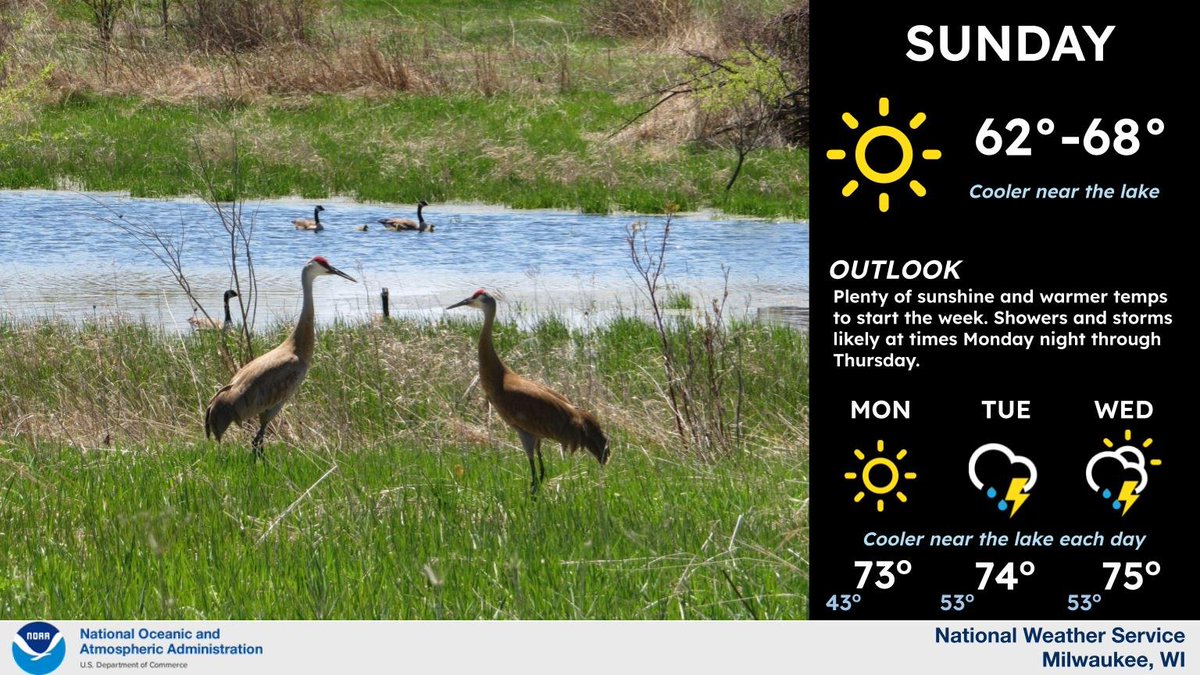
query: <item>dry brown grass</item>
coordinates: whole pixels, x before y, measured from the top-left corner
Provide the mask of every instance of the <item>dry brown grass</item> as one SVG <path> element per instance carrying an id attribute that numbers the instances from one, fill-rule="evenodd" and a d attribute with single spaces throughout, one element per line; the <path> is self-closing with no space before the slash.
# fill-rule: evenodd
<path id="1" fill-rule="evenodd" d="M 231 374 L 215 353 L 217 335 L 181 339 L 117 318 L 82 328 L 56 324 L 9 324 L 0 328 L 0 366 L 0 437 L 65 445 L 83 450 L 123 451 L 186 439 L 203 440 L 201 419 L 206 401 Z M 502 420 L 489 410 L 475 380 L 477 369 L 474 331 L 449 326 L 391 323 L 323 330 L 309 378 L 271 432 L 273 441 L 294 444 L 318 440 L 341 447 L 376 447 L 403 439 L 420 447 L 516 447 L 516 440 Z M 508 337 L 504 360 L 518 372 L 550 386 L 596 414 L 631 447 L 674 447 L 670 415 L 655 368 L 602 375 L 572 339 L 549 344 L 528 333 Z M 795 452 L 792 435 L 766 431 L 745 441 L 758 452 Z M 226 443 L 248 444 L 252 431 L 234 429 Z M 272 333 L 264 344 L 279 338 Z"/>
<path id="2" fill-rule="evenodd" d="M 50 85 L 64 98 L 80 93 L 145 97 L 149 101 L 167 103 L 213 100 L 246 104 L 265 97 L 323 94 L 343 94 L 365 96 L 427 90 L 427 82 L 401 57 L 384 53 L 373 39 L 323 52 L 315 51 L 299 44 L 291 43 L 265 48 L 238 58 L 191 53 L 179 54 L 158 50 L 143 51 L 114 46 L 100 63 L 89 64 L 83 58 L 55 71 Z"/>
<path id="3" fill-rule="evenodd" d="M 190 47 L 199 51 L 249 52 L 271 44 L 308 41 L 315 29 L 316 22 L 325 10 L 325 2 L 321 0 L 185 0 L 175 2 L 182 20 L 178 22 L 178 30 Z"/>
<path id="4" fill-rule="evenodd" d="M 690 0 L 586 0 L 580 8 L 585 24 L 592 33 L 600 36 L 622 38 L 662 38 L 691 22 L 694 12 Z"/>
<path id="5" fill-rule="evenodd" d="M 689 97 L 677 96 L 658 107 L 655 111 L 619 132 L 613 138 L 613 142 L 623 145 L 669 146 L 673 147 L 703 136 L 704 119 L 695 100 Z"/>
<path id="6" fill-rule="evenodd" d="M 555 95 L 598 87 L 643 92 L 653 82 L 667 83 L 687 70 L 687 52 L 718 54 L 736 41 L 736 30 L 761 35 L 768 24 L 755 2 L 723 3 L 715 14 L 693 11 L 688 0 L 599 0 L 586 4 L 583 13 L 588 22 L 606 15 L 621 25 L 611 28 L 634 42 L 634 49 L 600 54 L 576 44 L 564 25 L 562 43 L 519 40 L 516 27 L 511 41 L 480 43 L 467 41 L 452 28 L 431 23 L 418 26 L 394 21 L 343 22 L 325 0 L 177 0 L 166 36 L 156 13 L 135 4 L 118 24 L 110 46 L 99 45 L 86 21 L 60 19 L 40 0 L 0 0 L 0 49 L 19 41 L 20 51 L 0 67 L 0 81 L 5 72 L 54 64 L 50 90 L 61 101 L 77 94 L 139 96 L 161 103 L 208 102 L 247 105 L 266 97 L 333 95 L 373 98 L 405 91 L 424 94 Z M 785 43 L 792 34 L 786 20 L 768 23 Z M 14 21 L 18 15 L 36 20 Z"/>
<path id="7" fill-rule="evenodd" d="M 0 402 L 0 434 L 94 450 L 118 449 L 182 438 L 200 438 L 202 407 L 218 384 L 228 378 L 218 359 L 204 357 L 209 348 L 194 341 L 182 341 L 167 337 L 153 339 L 139 326 L 116 321 L 92 331 L 78 332 L 69 327 L 16 327 L 6 336 L 6 362 L 24 364 L 32 374 L 45 366 L 54 370 L 55 376 L 36 385 L 38 391 L 7 395 Z M 400 337 L 387 325 L 340 332 L 323 346 L 308 380 L 273 432 L 279 442 L 294 443 L 303 438 L 356 438 L 358 442 L 385 443 L 400 433 L 431 443 L 449 440 L 475 445 L 494 444 L 498 436 L 510 443 L 502 421 L 489 413 L 473 380 L 477 368 L 470 338 L 445 331 L 428 330 Z M 592 402 L 592 396 L 618 399 L 594 382 L 579 382 L 577 374 L 551 373 L 532 360 L 562 363 L 563 354 L 532 355 L 520 344 L 507 355 L 511 362 L 577 400 Z M 229 441 L 236 444 L 249 439 L 235 430 Z M 382 406 L 383 410 L 363 415 L 363 405 Z M 608 408 L 625 419 L 635 418 Z"/>

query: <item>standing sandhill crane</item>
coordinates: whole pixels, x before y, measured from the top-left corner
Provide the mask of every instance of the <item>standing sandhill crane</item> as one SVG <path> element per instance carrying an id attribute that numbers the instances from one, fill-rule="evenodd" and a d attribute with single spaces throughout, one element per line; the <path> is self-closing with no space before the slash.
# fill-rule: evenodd
<path id="1" fill-rule="evenodd" d="M 319 219 L 319 213 L 325 210 L 324 206 L 319 205 L 314 208 L 313 219 L 297 219 L 292 221 L 296 230 L 311 231 L 317 232 L 322 231 L 324 228 Z"/>
<path id="2" fill-rule="evenodd" d="M 427 201 L 421 200 L 417 203 L 417 215 L 418 221 L 414 221 L 410 219 L 396 218 L 388 218 L 377 220 L 387 229 L 391 231 L 412 231 L 433 233 L 435 225 L 425 222 L 422 211 L 423 207 L 428 206 Z"/>
<path id="3" fill-rule="evenodd" d="M 220 321 L 213 319 L 193 316 L 188 319 L 188 321 L 196 331 L 224 331 L 229 329 L 232 324 L 232 317 L 229 303 L 231 298 L 238 297 L 238 293 L 231 289 L 224 292 L 224 320 Z"/>
<path id="4" fill-rule="evenodd" d="M 582 446 L 587 448 L 603 466 L 609 458 L 608 440 L 594 416 L 577 408 L 561 395 L 549 388 L 524 378 L 509 370 L 500 360 L 493 345 L 492 333 L 497 301 L 481 288 L 470 297 L 447 308 L 467 306 L 482 310 L 485 316 L 478 347 L 481 385 L 488 399 L 505 421 L 515 428 L 528 457 L 532 478 L 531 491 L 535 492 L 546 475 L 540 445 L 541 439 L 547 438 L 560 442 L 564 449 L 575 450 Z M 540 473 L 535 471 L 534 458 L 536 452 Z"/>
<path id="5" fill-rule="evenodd" d="M 205 437 L 214 436 L 219 441 L 230 424 L 243 421 L 257 415 L 260 426 L 252 445 L 256 459 L 262 455 L 263 439 L 267 426 L 298 389 L 309 368 L 315 343 L 313 294 L 312 285 L 315 278 L 324 275 L 337 275 L 356 283 L 353 278 L 329 264 L 325 258 L 318 256 L 311 259 L 302 270 L 303 305 L 296 327 L 287 339 L 276 348 L 258 357 L 242 367 L 228 384 L 220 389 L 209 402 L 205 416 Z"/>

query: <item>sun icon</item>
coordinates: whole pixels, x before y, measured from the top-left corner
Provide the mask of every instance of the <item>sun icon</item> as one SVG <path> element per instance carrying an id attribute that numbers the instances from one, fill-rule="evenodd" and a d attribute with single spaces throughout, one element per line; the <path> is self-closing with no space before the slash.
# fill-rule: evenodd
<path id="1" fill-rule="evenodd" d="M 855 163 L 864 178 L 877 184 L 886 185 L 900 180 L 907 174 L 913 163 L 914 149 L 910 140 L 902 130 L 890 125 L 882 124 L 866 129 L 859 138 L 854 150 Z M 879 138 L 890 138 L 899 145 L 901 152 L 900 163 L 889 172 L 876 171 L 867 161 L 866 152 L 871 142 Z M 842 187 L 842 196 L 849 197 L 861 186 L 857 180 L 851 179 Z M 912 131 L 917 129 L 926 121 L 926 114 L 919 112 L 908 121 L 908 126 Z M 890 204 L 889 192 L 881 191 L 878 198 L 879 212 L 888 212 Z M 919 199 L 928 193 L 921 183 L 914 179 L 909 181 L 908 186 Z M 889 99 L 883 96 L 879 100 L 878 110 L 880 118 L 887 118 L 890 112 Z M 831 149 L 826 152 L 826 157 L 831 160 L 844 160 L 848 154 L 845 149 Z M 843 121 L 849 129 L 854 130 L 860 126 L 859 122 L 849 111 L 842 114 Z M 921 150 L 921 158 L 925 160 L 939 160 L 942 155 L 940 150 L 934 149 Z"/>
<path id="2" fill-rule="evenodd" d="M 877 512 L 883 512 L 885 507 L 884 496 L 895 490 L 895 496 L 902 503 L 906 503 L 908 499 L 904 493 L 896 489 L 902 476 L 906 481 L 918 478 L 915 472 L 901 472 L 897 464 L 907 456 L 907 450 L 901 449 L 895 456 L 894 460 L 884 456 L 879 456 L 869 460 L 861 450 L 855 448 L 854 453 L 857 459 L 866 463 L 860 474 L 855 472 L 846 472 L 843 477 L 847 480 L 861 480 L 865 488 L 872 493 L 881 496 L 877 499 L 876 508 Z M 855 503 L 861 502 L 866 496 L 866 492 L 860 491 L 852 498 Z M 880 454 L 884 453 L 884 440 L 877 440 L 877 450 Z M 880 484 L 872 480 L 873 471 L 878 479 L 882 473 L 886 482 Z"/>

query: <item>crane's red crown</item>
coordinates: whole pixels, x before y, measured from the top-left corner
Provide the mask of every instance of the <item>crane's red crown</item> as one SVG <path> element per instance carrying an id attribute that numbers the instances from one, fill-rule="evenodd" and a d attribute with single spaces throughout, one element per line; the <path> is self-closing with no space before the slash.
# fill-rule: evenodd
<path id="1" fill-rule="evenodd" d="M 316 262 L 321 265 L 328 268 L 330 265 L 326 259 L 322 256 L 315 256 L 311 261 Z"/>
<path id="2" fill-rule="evenodd" d="M 483 289 L 479 289 L 473 294 L 472 298 L 477 298 L 481 296 L 486 295 L 486 291 Z"/>

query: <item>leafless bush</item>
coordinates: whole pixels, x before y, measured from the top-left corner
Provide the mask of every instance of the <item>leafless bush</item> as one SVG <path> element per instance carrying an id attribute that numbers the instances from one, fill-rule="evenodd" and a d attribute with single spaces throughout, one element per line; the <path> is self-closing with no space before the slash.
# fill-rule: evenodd
<path id="1" fill-rule="evenodd" d="M 252 247 L 254 225 L 244 218 L 243 176 L 237 134 L 229 135 L 230 146 L 225 157 L 215 159 L 196 143 L 194 162 L 190 168 L 197 180 L 199 195 L 215 213 L 227 238 L 228 248 L 225 252 L 230 274 L 230 287 L 237 292 L 238 312 L 241 318 L 235 356 L 223 339 L 219 347 L 227 368 L 232 375 L 241 363 L 245 363 L 255 358 L 251 336 L 255 321 L 258 290 Z M 183 254 L 188 240 L 188 232 L 195 228 L 193 223 L 180 223 L 178 234 L 171 234 L 161 223 L 137 221 L 127 217 L 107 206 L 112 216 L 103 219 L 128 235 L 152 255 L 168 270 L 176 284 L 188 298 L 194 308 L 208 320 L 213 319 L 195 292 L 185 271 Z"/>
<path id="2" fill-rule="evenodd" d="M 721 48 L 731 50 L 749 45 L 762 44 L 766 25 L 771 18 L 760 4 L 739 1 L 721 3 L 716 11 L 715 20 L 718 43 Z"/>
<path id="3" fill-rule="evenodd" d="M 667 36 L 679 27 L 690 22 L 692 18 L 692 5 L 690 0 L 587 0 L 581 7 L 584 23 L 592 34 L 608 37 L 629 38 L 659 38 Z"/>
<path id="4" fill-rule="evenodd" d="M 809 9 L 808 0 L 801 0 L 796 6 L 772 18 L 760 31 L 761 42 L 771 54 L 781 59 L 785 65 L 791 69 L 803 83 L 808 83 L 808 60 L 810 36 Z"/>
<path id="5" fill-rule="evenodd" d="M 111 43 L 115 26 L 120 16 L 130 5 L 130 0 L 79 0 L 89 11 L 94 25 L 97 30 L 100 41 L 105 44 Z"/>
<path id="6" fill-rule="evenodd" d="M 672 323 L 665 306 L 664 279 L 671 224 L 669 217 L 656 241 L 650 239 L 645 223 L 636 223 L 627 228 L 627 243 L 633 265 L 644 287 L 644 294 L 650 304 L 654 325 L 657 330 L 665 380 L 664 396 L 673 415 L 676 431 L 684 448 L 707 462 L 738 452 L 742 445 L 742 406 L 744 393 L 740 342 L 731 341 L 724 318 L 725 304 L 728 298 L 728 269 L 725 269 L 725 286 L 720 298 L 716 298 L 703 310 L 698 324 L 691 316 L 678 317 L 678 322 Z"/>
<path id="7" fill-rule="evenodd" d="M 241 52 L 251 51 L 272 43 L 291 41 L 306 41 L 311 35 L 317 18 L 323 9 L 324 0 L 186 0 L 179 3 L 178 9 L 182 17 L 179 30 L 191 47 L 202 51 Z"/>
<path id="8" fill-rule="evenodd" d="M 239 340 L 242 364 L 254 359 L 251 335 L 255 321 L 258 295 L 257 278 L 252 248 L 254 222 L 247 223 L 243 215 L 245 201 L 244 192 L 244 178 L 238 134 L 234 132 L 229 135 L 228 162 L 212 161 L 197 141 L 194 146 L 195 154 L 192 170 L 199 184 L 199 195 L 217 216 L 228 241 L 227 257 L 232 289 L 238 292 L 238 301 L 241 317 Z M 196 306 L 204 312 L 202 305 L 196 301 Z"/>

